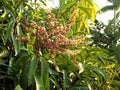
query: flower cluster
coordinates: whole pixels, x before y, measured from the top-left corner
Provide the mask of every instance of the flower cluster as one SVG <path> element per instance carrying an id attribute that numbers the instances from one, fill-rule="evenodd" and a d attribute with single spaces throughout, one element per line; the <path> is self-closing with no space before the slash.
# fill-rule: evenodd
<path id="1" fill-rule="evenodd" d="M 34 38 L 35 38 L 35 40 L 33 44 L 34 50 L 36 55 L 40 55 L 40 51 L 43 49 L 45 49 L 49 52 L 47 53 L 51 53 L 51 57 L 53 58 L 57 55 L 56 54 L 60 53 L 67 54 L 73 56 L 80 52 L 80 50 L 75 50 L 77 49 L 71 50 L 70 47 L 72 47 L 73 48 L 78 46 L 82 44 L 86 44 L 88 43 L 84 41 L 85 37 L 84 35 L 83 37 L 83 35 L 72 38 L 67 38 L 67 35 L 70 29 L 72 21 L 76 15 L 75 10 L 73 13 L 66 26 L 67 27 L 63 27 L 63 25 L 59 24 L 58 20 L 56 19 L 54 15 L 51 11 L 47 11 L 46 14 L 47 12 L 46 22 L 40 25 L 39 25 L 35 23 L 30 23 L 25 20 L 26 19 L 21 20 L 25 22 L 23 23 L 22 21 L 21 25 L 28 33 L 32 33 L 30 35 L 31 39 Z M 20 41 L 27 42 L 31 42 L 31 40 L 27 38 L 23 37 L 18 37 L 16 38 Z"/>

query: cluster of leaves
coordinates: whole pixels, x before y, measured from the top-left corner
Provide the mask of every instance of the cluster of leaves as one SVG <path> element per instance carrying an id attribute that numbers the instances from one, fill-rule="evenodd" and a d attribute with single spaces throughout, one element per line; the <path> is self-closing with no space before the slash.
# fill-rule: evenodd
<path id="1" fill-rule="evenodd" d="M 117 72 L 113 74 L 113 78 L 115 81 L 115 83 L 113 80 L 112 85 L 113 84 L 115 88 L 112 90 L 116 89 L 114 90 L 119 90 L 118 87 L 119 85 L 120 87 L 120 83 L 116 81 L 120 81 L 119 80 L 119 72 L 120 74 L 119 69 L 120 69 L 119 64 L 119 52 L 120 48 L 119 41 L 119 34 L 120 34 L 118 29 L 114 30 L 114 24 L 110 25 L 104 25 L 103 23 L 96 20 L 96 26 L 93 28 L 91 28 L 91 33 L 92 33 L 94 37 L 92 37 L 93 41 L 93 45 L 98 46 L 109 51 L 109 55 L 111 56 L 115 56 L 116 67 L 113 69 Z M 118 28 L 117 25 L 116 28 Z M 111 70 L 112 72 L 112 69 Z"/>
<path id="2" fill-rule="evenodd" d="M 93 44 L 105 49 L 109 51 L 109 55 L 114 55 L 115 57 L 115 59 L 117 63 L 115 68 L 113 69 L 118 72 L 116 74 L 116 75 L 114 74 L 112 83 L 111 84 L 112 87 L 110 88 L 114 90 L 119 90 L 120 88 L 120 83 L 118 81 L 120 80 L 119 76 L 120 76 L 119 68 L 120 69 L 119 65 L 120 63 L 120 53 L 119 55 L 120 49 L 120 41 L 119 43 L 120 37 L 120 29 L 119 25 L 120 21 L 119 18 L 120 14 L 119 9 L 120 5 L 120 1 L 118 0 L 106 0 L 112 4 L 110 5 L 108 5 L 102 8 L 101 11 L 105 12 L 109 10 L 113 10 L 114 12 L 114 18 L 109 21 L 108 25 L 106 25 L 103 23 L 97 20 L 96 19 L 96 24 L 94 28 L 91 28 L 92 32 L 93 36 L 94 35 L 93 39 L 94 43 Z"/>
<path id="3" fill-rule="evenodd" d="M 96 10 L 97 6 L 96 5 L 93 1 L 94 0 L 60 0 L 60 8 L 59 10 L 61 14 L 60 13 L 60 18 L 69 19 L 69 17 L 74 10 L 76 10 L 76 17 L 73 21 L 72 23 L 74 24 L 77 23 L 74 28 L 76 29 L 74 30 L 78 32 L 82 31 L 86 31 L 87 30 L 89 34 L 90 32 L 88 24 L 88 19 L 91 20 L 91 21 L 94 26 L 94 21 L 96 14 Z"/>
<path id="4" fill-rule="evenodd" d="M 107 51 L 98 47 L 88 45 L 90 39 L 85 37 L 88 36 L 84 33 L 90 33 L 87 21 L 89 19 L 93 22 L 95 18 L 96 10 L 95 3 L 94 5 L 93 0 L 60 0 L 60 8 L 51 10 L 42 8 L 39 3 L 35 2 L 28 2 L 27 0 L 21 1 L 23 0 L 15 0 L 9 1 L 5 0 L 0 2 L 0 42 L 0 89 L 3 90 L 9 89 L 10 90 L 16 89 L 15 90 L 56 90 L 79 90 L 83 89 L 88 90 L 108 90 L 114 87 L 114 85 L 119 81 L 113 80 L 118 74 L 116 69 L 117 64 L 113 57 L 109 56 Z M 45 6 L 45 0 L 40 0 L 44 4 Z"/>

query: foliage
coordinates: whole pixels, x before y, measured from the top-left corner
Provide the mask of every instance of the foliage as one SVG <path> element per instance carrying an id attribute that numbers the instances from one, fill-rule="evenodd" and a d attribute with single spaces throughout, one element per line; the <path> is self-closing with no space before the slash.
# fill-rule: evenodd
<path id="1" fill-rule="evenodd" d="M 111 3 L 111 5 L 107 5 L 101 9 L 104 13 L 105 12 L 109 10 L 115 10 L 115 11 L 119 10 L 120 5 L 120 1 L 118 0 L 106 0 Z"/>
<path id="2" fill-rule="evenodd" d="M 117 71 L 119 71 L 116 60 L 111 56 L 109 56 L 108 51 L 100 48 L 96 46 L 91 46 L 91 40 L 86 36 L 90 33 L 88 25 L 88 18 L 94 25 L 94 21 L 96 13 L 96 7 L 93 0 L 60 0 L 60 7 L 55 9 L 50 9 L 46 8 L 45 0 L 40 0 L 41 4 L 37 3 L 36 0 L 33 2 L 29 2 L 26 0 L 23 1 L 19 0 L 15 0 L 9 1 L 5 0 L 0 2 L 0 44 L 0 89 L 3 90 L 7 90 L 7 89 L 11 90 L 15 89 L 16 90 L 57 90 L 88 90 L 95 90 L 93 89 L 102 90 L 107 90 L 111 89 L 115 90 L 119 85 L 119 81 L 115 80 L 118 75 Z"/>
<path id="3" fill-rule="evenodd" d="M 116 60 L 118 64 L 116 68 L 114 69 L 116 70 L 118 75 L 115 77 L 114 78 L 113 82 L 111 84 L 111 89 L 119 90 L 120 89 L 120 85 L 118 81 L 120 80 L 119 76 L 120 74 L 119 70 L 120 68 L 119 66 L 120 62 L 120 53 L 119 55 L 120 49 L 120 41 L 119 43 L 120 35 L 120 31 L 119 22 L 120 22 L 119 18 L 120 14 L 119 16 L 120 11 L 119 13 L 120 1 L 118 0 L 108 0 L 108 2 L 109 2 L 113 5 L 108 5 L 102 8 L 101 11 L 104 12 L 108 11 L 109 10 L 113 10 L 114 12 L 114 18 L 109 21 L 108 25 L 106 25 L 103 23 L 97 20 L 95 22 L 95 27 L 90 29 L 92 30 L 92 33 L 94 35 L 93 40 L 94 43 L 93 44 L 105 49 L 109 51 L 109 55 L 113 55 L 115 56 L 115 60 Z M 115 83 L 116 81 L 116 84 L 113 83 Z M 115 82 L 114 81 L 115 79 Z"/>
<path id="4" fill-rule="evenodd" d="M 112 19 L 108 25 L 103 25 L 105 24 L 101 22 L 96 20 L 96 24 L 94 28 L 91 28 L 91 32 L 93 35 L 93 45 L 98 46 L 105 49 L 109 51 L 109 55 L 114 55 L 115 57 L 115 59 L 118 64 L 116 68 L 115 68 L 117 72 L 118 76 L 114 77 L 116 78 L 114 79 L 119 81 L 120 80 L 119 75 L 120 74 L 119 69 L 120 69 L 119 65 L 120 61 L 119 62 L 120 57 L 120 53 L 119 55 L 120 49 L 120 44 L 119 40 L 120 38 L 119 19 L 116 23 L 116 26 L 114 26 L 114 18 L 113 21 Z M 120 90 L 117 88 L 119 87 L 113 86 L 116 87 L 116 90 Z M 118 84 L 119 86 L 119 83 Z"/>

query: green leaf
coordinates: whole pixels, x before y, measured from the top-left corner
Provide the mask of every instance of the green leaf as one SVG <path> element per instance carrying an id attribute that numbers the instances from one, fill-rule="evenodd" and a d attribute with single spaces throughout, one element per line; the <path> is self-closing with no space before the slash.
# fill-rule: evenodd
<path id="1" fill-rule="evenodd" d="M 34 38 L 31 40 L 31 43 L 28 43 L 27 44 L 28 53 L 31 54 L 32 54 L 34 49 L 33 44 L 30 44 L 35 42 L 34 41 L 35 39 Z M 30 37 L 30 33 L 28 33 L 27 36 L 27 38 L 32 39 Z"/>
<path id="2" fill-rule="evenodd" d="M 94 0 L 87 0 L 85 1 L 89 3 L 89 5 L 94 6 L 93 1 Z"/>
<path id="3" fill-rule="evenodd" d="M 60 89 L 60 85 L 57 77 L 54 76 L 56 75 L 51 75 L 50 79 L 51 81 L 55 86 L 55 88 L 56 86 L 58 90 Z"/>
<path id="4" fill-rule="evenodd" d="M 12 0 L 12 4 L 15 5 L 15 0 Z"/>
<path id="5" fill-rule="evenodd" d="M 88 69 L 95 71 L 98 75 L 100 74 L 106 81 L 110 79 L 109 78 L 105 72 L 103 72 L 105 71 L 98 67 L 92 67 Z"/>
<path id="6" fill-rule="evenodd" d="M 34 49 L 32 44 L 28 43 L 27 45 L 28 53 L 31 54 L 32 54 Z"/>
<path id="7" fill-rule="evenodd" d="M 38 0 L 41 2 L 46 6 L 46 2 L 45 1 L 47 0 Z"/>
<path id="8" fill-rule="evenodd" d="M 15 19 L 15 17 L 17 16 L 14 6 L 13 8 L 13 4 L 12 7 L 10 3 L 9 3 L 5 0 L 4 1 L 4 3 L 7 8 L 11 13 L 14 19 Z"/>
<path id="9" fill-rule="evenodd" d="M 18 36 L 22 36 L 23 35 L 22 30 L 19 24 L 18 24 L 16 28 L 17 30 L 17 34 Z"/>
<path id="10" fill-rule="evenodd" d="M 32 83 L 32 80 L 35 74 L 37 66 L 38 66 L 38 58 L 34 56 L 33 56 L 30 62 L 29 70 L 28 75 L 28 85 L 29 87 Z"/>
<path id="11" fill-rule="evenodd" d="M 10 76 L 6 75 L 0 75 L 0 79 L 3 79 L 8 78 L 6 79 L 11 78 Z"/>
<path id="12" fill-rule="evenodd" d="M 66 4 L 68 5 L 64 4 L 60 7 L 61 12 L 64 13 L 68 12 L 68 10 L 70 10 L 73 5 L 74 7 L 75 3 L 76 2 L 68 2 L 70 3 L 65 2 L 63 3 L 68 3 Z"/>
<path id="13" fill-rule="evenodd" d="M 9 51 L 2 45 L 0 45 L 0 59 L 7 57 L 9 55 Z"/>
<path id="14" fill-rule="evenodd" d="M 114 87 L 110 86 L 110 90 L 119 90 L 117 87 L 117 89 Z"/>
<path id="15" fill-rule="evenodd" d="M 80 86 L 73 86 L 70 88 L 66 90 L 89 90 L 88 87 Z"/>
<path id="16" fill-rule="evenodd" d="M 84 13 L 85 11 L 86 16 L 90 18 L 91 16 L 87 8 L 80 6 L 79 7 Z"/>
<path id="17" fill-rule="evenodd" d="M 0 16 L 0 22 L 3 22 L 8 21 L 7 18 L 3 17 Z"/>
<path id="18" fill-rule="evenodd" d="M 27 3 L 24 4 L 27 6 L 28 6 L 28 8 L 34 12 L 35 11 L 32 6 Z"/>
<path id="19" fill-rule="evenodd" d="M 9 61 L 8 72 L 7 70 L 8 75 L 13 74 L 13 70 L 14 68 L 15 70 L 14 65 L 16 58 L 15 57 L 11 57 Z"/>
<path id="20" fill-rule="evenodd" d="M 54 75 L 59 75 L 57 71 L 55 70 L 55 66 L 51 63 L 49 63 L 49 67 L 48 68 L 49 74 Z"/>
<path id="21" fill-rule="evenodd" d="M 11 36 L 15 50 L 15 57 L 20 51 L 20 42 L 17 41 L 13 35 L 11 35 Z"/>
<path id="22" fill-rule="evenodd" d="M 102 56 L 98 56 L 98 59 L 104 64 L 105 64 L 104 57 Z"/>
<path id="23" fill-rule="evenodd" d="M 49 77 L 48 68 L 48 64 L 42 57 L 41 59 L 41 77 L 44 83 L 45 89 L 48 90 L 49 90 L 50 85 L 49 84 Z"/>
<path id="24" fill-rule="evenodd" d="M 14 21 L 11 21 L 8 26 L 4 39 L 5 39 L 5 44 L 10 36 L 11 36 L 13 27 L 15 23 Z"/>
<path id="25" fill-rule="evenodd" d="M 17 85 L 14 89 L 15 90 L 24 90 L 19 86 L 21 85 Z"/>
<path id="26" fill-rule="evenodd" d="M 64 69 L 63 71 L 63 86 L 64 90 L 66 90 L 68 85 L 67 80 L 67 73 Z"/>
<path id="27" fill-rule="evenodd" d="M 27 90 L 28 86 L 28 74 L 30 62 L 28 60 L 24 65 L 22 69 L 22 72 L 20 76 L 20 86 L 25 90 Z"/>
<path id="28" fill-rule="evenodd" d="M 37 74 L 34 76 L 36 85 L 36 90 L 47 90 L 44 88 L 44 84 L 42 79 L 39 74 Z M 48 88 L 48 90 L 49 90 L 49 89 Z"/>
<path id="29" fill-rule="evenodd" d="M 112 81 L 112 85 L 115 85 L 120 86 L 120 81 L 114 80 Z"/>
<path id="30" fill-rule="evenodd" d="M 21 54 L 21 55 L 17 60 L 15 64 L 15 68 L 18 69 L 24 68 L 23 67 L 26 62 L 27 60 L 28 62 L 29 56 L 25 55 L 27 53 L 23 52 L 22 52 L 24 55 Z"/>

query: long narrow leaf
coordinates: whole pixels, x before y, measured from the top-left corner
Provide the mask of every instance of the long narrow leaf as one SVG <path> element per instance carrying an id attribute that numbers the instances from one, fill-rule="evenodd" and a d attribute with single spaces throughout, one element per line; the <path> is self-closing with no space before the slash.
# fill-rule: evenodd
<path id="1" fill-rule="evenodd" d="M 37 57 L 33 56 L 33 58 L 31 60 L 29 68 L 28 77 L 28 85 L 29 87 L 32 83 L 33 76 L 35 75 L 35 72 L 38 65 L 38 61 Z"/>
<path id="2" fill-rule="evenodd" d="M 8 28 L 7 29 L 6 34 L 4 38 L 5 39 L 5 43 L 6 43 L 12 32 L 13 27 L 15 23 L 13 22 L 15 21 L 11 21 L 9 24 Z"/>
<path id="3" fill-rule="evenodd" d="M 15 50 L 15 57 L 20 51 L 20 47 L 19 43 L 12 34 L 11 36 Z"/>
<path id="4" fill-rule="evenodd" d="M 41 77 L 43 80 L 45 87 L 46 90 L 49 90 L 49 78 L 48 69 L 48 65 L 46 61 L 45 63 L 45 60 L 41 58 Z"/>
<path id="5" fill-rule="evenodd" d="M 5 0 L 4 1 L 4 3 L 7 8 L 11 13 L 14 19 L 17 15 L 16 12 L 13 6 L 12 6 Z"/>
<path id="6" fill-rule="evenodd" d="M 63 86 L 64 90 L 66 90 L 68 85 L 67 82 L 67 74 L 65 70 L 63 70 Z"/>
<path id="7" fill-rule="evenodd" d="M 9 52 L 4 46 L 0 45 L 0 51 L 1 49 L 0 54 L 0 59 L 3 58 L 7 57 L 9 54 Z"/>
<path id="8" fill-rule="evenodd" d="M 26 62 L 26 65 L 25 63 L 22 69 L 22 72 L 20 76 L 20 86 L 25 90 L 27 90 L 28 86 L 28 74 L 30 62 Z"/>
<path id="9" fill-rule="evenodd" d="M 36 90 L 45 90 L 44 86 L 43 81 L 39 74 L 37 74 L 34 76 L 36 85 Z"/>

